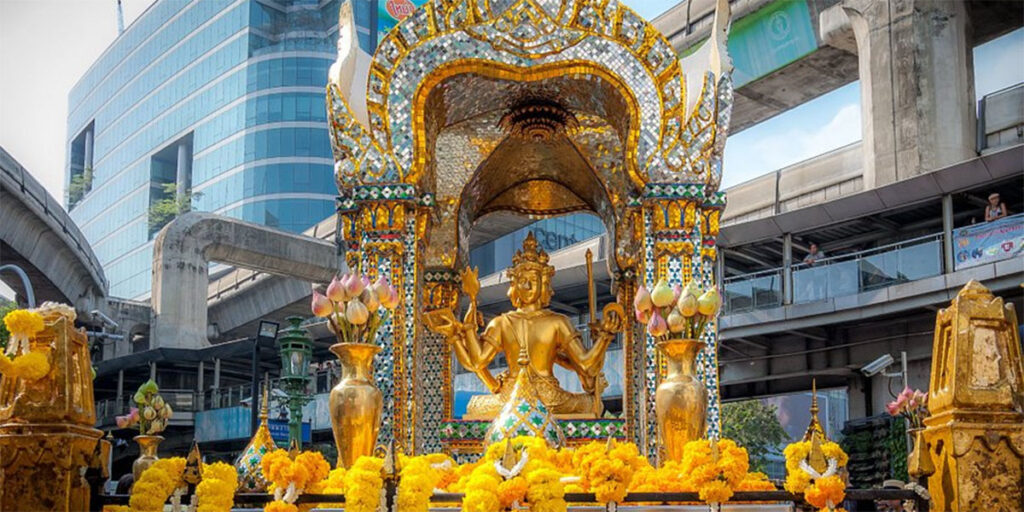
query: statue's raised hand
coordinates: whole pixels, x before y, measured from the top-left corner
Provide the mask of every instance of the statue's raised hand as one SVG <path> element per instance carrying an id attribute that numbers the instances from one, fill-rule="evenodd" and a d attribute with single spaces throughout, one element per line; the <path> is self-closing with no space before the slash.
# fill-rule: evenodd
<path id="1" fill-rule="evenodd" d="M 477 295 L 480 289 L 478 277 L 479 272 L 478 268 L 468 268 L 468 267 L 461 272 L 460 276 L 462 280 L 462 291 L 470 297 L 470 301 L 475 303 Z"/>

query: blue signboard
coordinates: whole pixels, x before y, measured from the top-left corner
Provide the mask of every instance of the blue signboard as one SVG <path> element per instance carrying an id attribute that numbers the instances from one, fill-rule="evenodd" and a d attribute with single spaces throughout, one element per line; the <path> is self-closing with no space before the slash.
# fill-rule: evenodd
<path id="1" fill-rule="evenodd" d="M 734 22 L 728 37 L 728 50 L 734 65 L 733 80 L 736 88 L 764 76 L 817 50 L 818 46 L 814 28 L 806 0 L 778 0 Z M 703 42 L 695 45 L 683 52 L 684 56 L 697 49 Z"/>
<path id="2" fill-rule="evenodd" d="M 287 445 L 289 441 L 289 429 L 287 420 L 274 420 L 272 419 L 268 421 L 268 428 L 273 440 L 280 445 Z M 307 443 L 311 442 L 311 426 L 309 422 L 303 422 L 301 435 L 302 443 Z"/>
<path id="3" fill-rule="evenodd" d="M 1024 257 L 1024 214 L 1020 214 L 993 221 L 958 229 L 953 231 L 955 265 L 956 270 L 994 262 L 1005 259 Z"/>

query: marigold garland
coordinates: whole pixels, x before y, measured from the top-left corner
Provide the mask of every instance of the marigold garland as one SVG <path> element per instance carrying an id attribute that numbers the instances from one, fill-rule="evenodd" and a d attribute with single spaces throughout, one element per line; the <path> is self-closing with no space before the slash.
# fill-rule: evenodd
<path id="1" fill-rule="evenodd" d="M 36 350 L 17 356 L 12 359 L 8 358 L 6 354 L 0 353 L 0 373 L 9 377 L 33 381 L 41 379 L 50 373 L 51 367 L 49 361 L 49 353 L 45 350 Z"/>
<path id="2" fill-rule="evenodd" d="M 305 490 L 328 477 L 330 470 L 330 466 L 319 452 L 301 452 L 292 460 L 287 451 L 279 449 L 266 454 L 261 461 L 261 468 L 265 477 L 272 485 L 274 496 L 273 509 L 282 512 L 288 511 L 297 512 L 299 507 L 294 506 L 295 501 Z M 268 504 L 267 510 L 272 510 Z"/>
<path id="3" fill-rule="evenodd" d="M 381 475 L 381 470 L 383 466 L 383 459 L 375 457 L 362 456 L 345 472 L 343 480 L 346 491 L 346 496 L 345 508 L 347 512 L 375 512 L 380 499 L 380 493 L 383 486 L 383 479 Z"/>
<path id="4" fill-rule="evenodd" d="M 233 506 L 234 496 L 238 483 L 238 474 L 236 468 L 223 462 L 219 462 L 212 464 L 203 464 L 202 479 L 196 488 L 195 493 L 197 504 L 197 512 L 229 512 Z"/>
<path id="5" fill-rule="evenodd" d="M 581 473 L 581 487 L 595 493 L 596 500 L 601 503 L 620 502 L 625 498 L 635 473 L 649 466 L 645 458 L 641 456 L 635 444 L 612 441 L 610 445 L 605 443 L 591 442 L 577 450 L 573 457 L 574 467 L 586 469 Z"/>
<path id="6" fill-rule="evenodd" d="M 498 512 L 501 508 L 501 502 L 498 490 L 502 480 L 492 464 L 481 464 L 476 466 L 470 475 L 465 485 L 462 512 Z"/>
<path id="7" fill-rule="evenodd" d="M 162 512 L 167 501 L 177 488 L 184 484 L 182 477 L 186 461 L 180 457 L 160 459 L 143 472 L 138 481 L 134 483 L 129 501 L 129 508 L 134 512 Z"/>
<path id="8" fill-rule="evenodd" d="M 699 440 L 690 442 L 685 445 L 683 459 L 679 467 L 683 482 L 683 486 L 697 491 L 701 499 L 710 504 L 727 502 L 732 496 L 735 488 L 739 487 L 746 477 L 749 469 L 749 461 L 746 450 L 730 440 L 724 439 L 719 441 L 707 440 Z M 713 441 L 718 452 L 716 458 L 713 452 Z"/>
<path id="9" fill-rule="evenodd" d="M 399 510 L 403 512 L 426 512 L 430 506 L 430 498 L 434 490 L 454 466 L 453 461 L 444 454 L 431 454 L 422 456 L 413 457 L 399 456 L 399 484 L 396 498 Z"/>
<path id="10" fill-rule="evenodd" d="M 29 352 L 29 340 L 34 337 L 46 327 L 42 315 L 35 311 L 23 309 L 15 309 L 4 316 L 4 323 L 10 335 L 10 340 L 6 350 L 7 355 L 12 356 Z"/>
<path id="11" fill-rule="evenodd" d="M 550 467 L 540 467 L 529 472 L 526 477 L 528 487 L 527 496 L 531 512 L 566 512 L 567 504 L 564 498 L 565 491 L 561 481 L 561 474 L 556 470 Z"/>
<path id="12" fill-rule="evenodd" d="M 810 441 L 801 441 L 789 444 L 784 451 L 786 462 L 787 476 L 784 489 L 795 494 L 803 493 L 806 501 L 810 504 L 822 510 L 826 511 L 840 504 L 845 497 L 845 483 L 838 475 L 826 475 L 816 480 L 809 474 L 801 468 L 801 462 L 807 459 L 812 447 Z M 829 441 L 823 441 L 820 446 L 826 460 L 834 461 L 837 468 L 844 468 L 848 461 L 848 456 L 837 443 Z"/>

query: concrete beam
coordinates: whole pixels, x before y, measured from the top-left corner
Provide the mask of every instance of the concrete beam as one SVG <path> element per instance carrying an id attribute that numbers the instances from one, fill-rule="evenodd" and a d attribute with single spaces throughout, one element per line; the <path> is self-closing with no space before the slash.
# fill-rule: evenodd
<path id="1" fill-rule="evenodd" d="M 87 318 L 88 312 L 94 309 L 105 310 L 107 283 L 102 268 L 85 238 L 57 200 L 51 196 L 39 182 L 7 152 L 0 148 L 0 263 L 16 264 L 27 272 L 35 290 L 37 302 L 49 300 L 69 303 L 77 309 L 80 318 Z M 20 280 L 12 273 L 4 272 L 0 276 L 19 296 L 24 296 Z"/>
<path id="2" fill-rule="evenodd" d="M 200 348 L 208 345 L 208 325 L 207 296 L 209 284 L 208 266 L 210 262 L 218 262 L 311 282 L 327 282 L 340 270 L 336 246 L 330 242 L 208 213 L 190 212 L 180 216 L 163 228 L 154 240 L 154 252 L 152 298 L 151 347 Z"/>

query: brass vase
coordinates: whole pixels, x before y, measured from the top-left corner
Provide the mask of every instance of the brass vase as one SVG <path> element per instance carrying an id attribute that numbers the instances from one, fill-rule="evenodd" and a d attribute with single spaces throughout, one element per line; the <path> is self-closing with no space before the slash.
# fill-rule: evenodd
<path id="1" fill-rule="evenodd" d="M 908 452 L 907 461 L 908 475 L 914 479 L 926 478 L 935 473 L 936 469 L 926 442 L 923 435 L 924 431 L 923 427 L 909 429 L 909 433 L 913 441 L 913 448 Z"/>
<path id="2" fill-rule="evenodd" d="M 374 356 L 381 350 L 378 345 L 361 343 L 339 343 L 331 346 L 330 350 L 338 357 L 342 369 L 341 379 L 329 394 L 329 409 L 333 433 L 338 451 L 337 467 L 350 468 L 360 456 L 372 455 L 380 427 L 383 403 L 381 391 L 376 387 L 373 378 L 372 364 Z"/>
<path id="3" fill-rule="evenodd" d="M 706 345 L 702 342 L 690 339 L 674 339 L 657 343 L 657 349 L 665 356 L 667 363 L 667 375 L 657 387 L 655 397 L 659 436 L 668 460 L 681 462 L 683 455 L 683 448 L 686 443 L 703 437 L 706 427 L 706 414 L 707 392 L 702 382 L 696 377 L 695 365 L 698 354 Z"/>
<path id="4" fill-rule="evenodd" d="M 138 482 L 143 472 L 151 466 L 158 460 L 157 451 L 159 445 L 165 438 L 158 435 L 139 435 L 134 437 L 140 448 L 140 455 L 133 463 L 132 468 L 132 472 L 135 482 Z"/>

